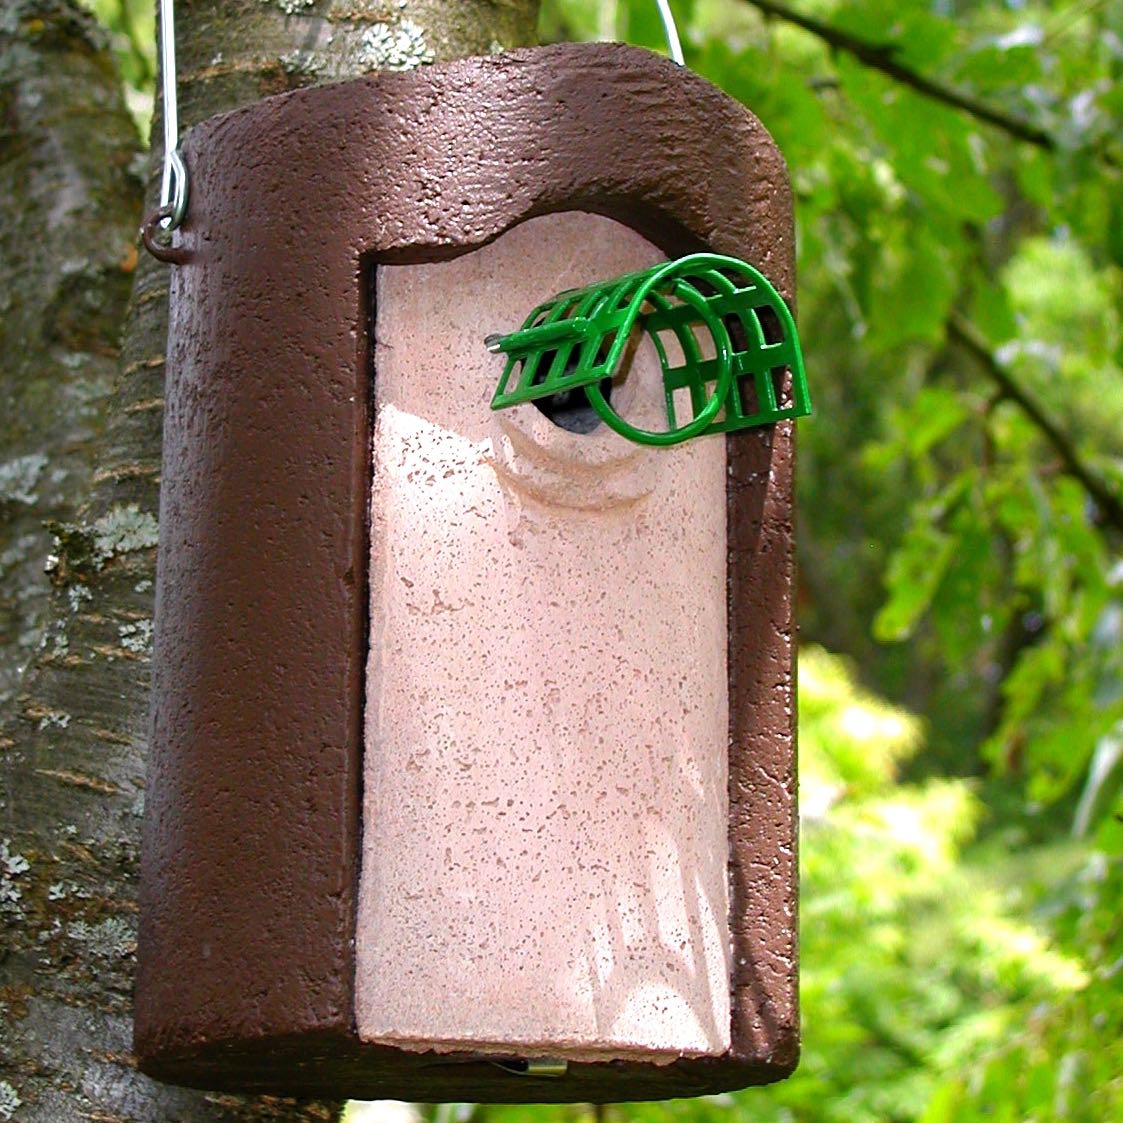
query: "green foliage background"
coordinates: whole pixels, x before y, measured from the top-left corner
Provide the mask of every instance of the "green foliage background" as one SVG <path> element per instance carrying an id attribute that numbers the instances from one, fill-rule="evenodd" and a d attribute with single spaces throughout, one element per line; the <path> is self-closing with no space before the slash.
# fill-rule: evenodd
<path id="1" fill-rule="evenodd" d="M 747 1120 L 828 1122 L 1123 1121 L 1123 556 L 1123 7 L 1112 3 L 936 0 L 791 0 L 792 6 L 736 0 L 675 0 L 688 64 L 752 108 L 789 159 L 798 210 L 800 321 L 817 413 L 800 426 L 800 724 L 804 1060 L 787 1083 L 708 1102 L 613 1109 L 623 1119 L 741 1115 Z M 659 48 L 662 40 L 654 3 L 560 0 L 546 10 L 549 35 L 568 39 L 610 35 Z M 959 107 L 966 99 L 1009 119 L 996 126 Z M 497 1120 L 530 1112 L 487 1109 Z"/>
<path id="2" fill-rule="evenodd" d="M 690 66 L 751 107 L 787 154 L 798 206 L 800 320 L 816 413 L 800 425 L 800 529 L 802 896 L 804 1062 L 785 1084 L 711 1099 L 608 1108 L 613 1120 L 707 1122 L 732 1116 L 764 1123 L 992 1123 L 1123 1120 L 1123 283 L 1123 6 L 1106 0 L 792 0 L 794 12 L 771 0 L 673 0 Z M 662 49 L 662 32 L 652 0 L 549 0 L 542 15 L 544 40 L 617 38 Z M 149 0 L 94 0 L 113 35 L 138 121 L 146 122 L 154 67 Z M 587 1114 L 584 1108 L 472 1108 L 437 1108 L 440 1122 L 557 1123 Z"/>

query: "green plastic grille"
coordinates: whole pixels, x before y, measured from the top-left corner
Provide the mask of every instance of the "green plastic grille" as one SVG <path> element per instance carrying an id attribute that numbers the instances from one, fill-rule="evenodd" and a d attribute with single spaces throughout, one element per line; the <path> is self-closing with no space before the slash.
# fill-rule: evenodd
<path id="1" fill-rule="evenodd" d="M 697 254 L 561 294 L 532 310 L 520 331 L 487 338 L 489 350 L 506 353 L 507 361 L 490 407 L 497 410 L 582 388 L 595 412 L 615 431 L 640 444 L 671 445 L 696 436 L 760 426 L 809 414 L 811 409 L 801 349 L 793 318 L 782 298 L 759 271 L 739 259 L 711 254 Z M 639 329 L 653 341 L 662 367 L 667 430 L 647 431 L 631 425 L 612 408 L 605 391 L 620 372 L 631 335 Z"/>

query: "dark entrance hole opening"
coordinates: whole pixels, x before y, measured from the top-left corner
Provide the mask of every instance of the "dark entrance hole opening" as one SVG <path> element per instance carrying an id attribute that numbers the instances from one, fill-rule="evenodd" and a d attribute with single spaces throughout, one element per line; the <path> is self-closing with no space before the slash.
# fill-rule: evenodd
<path id="1" fill-rule="evenodd" d="M 534 406 L 555 425 L 567 431 L 581 435 L 590 434 L 602 424 L 602 420 L 590 402 L 585 387 L 575 387 L 533 401 Z M 542 356 L 532 386 L 542 383 L 554 360 L 554 353 L 548 352 Z M 603 378 L 598 385 L 605 401 L 611 404 L 613 384 L 612 378 Z M 565 368 L 566 375 L 577 369 L 579 353 L 576 348 Z M 601 353 L 598 357 L 598 363 L 607 355 L 607 346 L 602 343 Z"/>

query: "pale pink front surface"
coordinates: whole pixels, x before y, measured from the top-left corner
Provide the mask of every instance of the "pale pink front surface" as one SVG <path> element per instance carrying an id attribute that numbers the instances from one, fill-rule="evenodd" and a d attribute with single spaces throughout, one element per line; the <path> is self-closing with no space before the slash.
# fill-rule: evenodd
<path id="1" fill-rule="evenodd" d="M 530 404 L 498 414 L 488 409 L 503 363 L 484 349 L 484 335 L 517 329 L 533 306 L 562 290 L 656 263 L 664 255 L 632 230 L 601 216 L 569 213 L 530 220 L 488 246 L 448 263 L 378 267 L 372 520 L 370 660 L 368 665 L 361 880 L 357 922 L 357 1024 L 361 1038 L 411 1049 L 565 1058 L 669 1060 L 684 1054 L 722 1054 L 730 1045 L 727 807 L 726 527 L 724 439 L 708 437 L 669 449 L 641 448 L 601 426 L 586 436 L 559 429 Z M 643 343 L 613 401 L 636 424 L 660 428 L 661 379 L 654 347 Z"/>

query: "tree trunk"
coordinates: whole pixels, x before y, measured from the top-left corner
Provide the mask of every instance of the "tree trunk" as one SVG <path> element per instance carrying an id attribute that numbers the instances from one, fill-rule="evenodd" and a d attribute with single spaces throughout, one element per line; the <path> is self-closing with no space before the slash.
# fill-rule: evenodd
<path id="1" fill-rule="evenodd" d="M 167 268 L 136 252 L 133 236 L 141 211 L 141 189 L 133 178 L 137 145 L 101 31 L 68 0 L 0 0 L 0 580 L 0 1113 L 0 1122 L 143 1121 L 332 1120 L 337 1107 L 199 1093 L 163 1087 L 138 1074 L 131 1054 L 131 982 L 135 948 L 135 879 L 142 804 L 166 325 Z M 181 0 L 177 13 L 180 106 L 184 128 L 214 113 L 298 86 L 524 45 L 534 40 L 537 0 Z M 155 207 L 159 152 L 148 163 L 148 209 Z"/>

